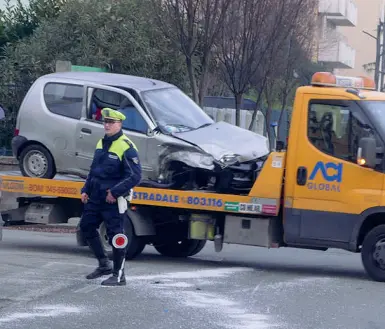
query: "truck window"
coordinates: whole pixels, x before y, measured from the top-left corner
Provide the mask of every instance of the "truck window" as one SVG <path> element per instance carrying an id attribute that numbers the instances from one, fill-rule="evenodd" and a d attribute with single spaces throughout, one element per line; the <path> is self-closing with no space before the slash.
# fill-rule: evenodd
<path id="1" fill-rule="evenodd" d="M 314 102 L 310 103 L 308 115 L 308 137 L 311 143 L 322 152 L 344 160 L 356 163 L 356 159 L 359 139 L 363 137 L 375 137 L 374 132 L 367 122 L 365 117 L 352 106 L 343 106 Z"/>
<path id="2" fill-rule="evenodd" d="M 44 88 L 44 97 L 45 103 L 50 112 L 63 116 L 76 119 L 80 119 L 83 103 L 83 86 L 79 85 L 60 83 L 47 83 Z"/>

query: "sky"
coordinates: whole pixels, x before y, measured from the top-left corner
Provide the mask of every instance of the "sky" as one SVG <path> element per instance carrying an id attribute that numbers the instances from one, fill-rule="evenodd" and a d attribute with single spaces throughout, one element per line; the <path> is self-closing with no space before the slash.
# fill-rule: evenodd
<path id="1" fill-rule="evenodd" d="M 0 9 L 4 9 L 6 5 L 6 1 L 4 0 L 0 0 Z M 16 4 L 18 2 L 15 0 L 10 0 L 11 5 L 12 4 Z M 30 1 L 28 0 L 22 0 L 20 1 L 24 4 L 26 4 Z"/>

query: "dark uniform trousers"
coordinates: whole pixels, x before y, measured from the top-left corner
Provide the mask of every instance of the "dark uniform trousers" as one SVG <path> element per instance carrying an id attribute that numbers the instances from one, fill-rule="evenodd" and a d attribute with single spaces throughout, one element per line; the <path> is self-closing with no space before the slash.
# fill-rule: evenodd
<path id="1" fill-rule="evenodd" d="M 100 238 L 97 230 L 103 221 L 105 223 L 107 231 L 107 235 L 109 239 L 109 244 L 112 245 L 112 239 L 115 235 L 120 233 L 124 233 L 123 220 L 123 215 L 119 213 L 117 203 L 113 204 L 110 204 L 106 202 L 94 203 L 93 201 L 89 201 L 84 207 L 82 221 L 80 226 L 86 239 Z"/>
<path id="2" fill-rule="evenodd" d="M 125 197 L 129 194 L 130 190 L 140 182 L 141 176 L 141 168 L 136 147 L 120 130 L 119 134 L 109 137 L 106 136 L 98 142 L 90 172 L 88 176 L 82 191 L 88 194 L 89 198 L 88 202 L 84 206 L 80 227 L 83 235 L 99 262 L 99 267 L 92 273 L 87 276 L 88 280 L 112 273 L 113 275 L 110 279 L 106 280 L 105 284 L 125 284 L 124 269 L 125 253 L 125 249 L 118 249 L 112 246 L 112 240 L 115 235 L 120 233 L 124 233 L 124 215 L 120 214 L 117 202 L 112 204 L 106 202 L 107 190 L 110 190 L 112 194 L 116 199 L 121 196 Z M 111 267 L 101 243 L 100 236 L 97 230 L 103 220 L 106 227 L 109 243 L 113 249 L 113 270 Z"/>

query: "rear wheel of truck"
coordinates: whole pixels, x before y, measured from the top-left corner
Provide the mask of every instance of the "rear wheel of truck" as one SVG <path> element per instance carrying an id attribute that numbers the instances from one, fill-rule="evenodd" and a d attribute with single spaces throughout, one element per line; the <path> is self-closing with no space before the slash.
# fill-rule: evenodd
<path id="1" fill-rule="evenodd" d="M 125 220 L 124 227 L 125 232 L 124 232 L 127 237 L 128 241 L 126 248 L 126 260 L 130 260 L 135 258 L 141 254 L 144 249 L 146 245 L 145 241 L 140 237 L 135 235 L 134 229 L 131 221 L 128 216 L 125 216 Z M 107 232 L 104 222 L 100 226 L 99 233 L 101 238 L 102 244 L 108 256 L 112 259 L 112 246 L 109 244 Z"/>
<path id="2" fill-rule="evenodd" d="M 154 245 L 154 247 L 161 255 L 169 257 L 189 257 L 198 254 L 204 247 L 206 243 L 206 240 L 200 240 L 184 239 L 184 240 L 168 244 Z"/>
<path id="3" fill-rule="evenodd" d="M 379 225 L 370 230 L 365 237 L 362 245 L 361 254 L 362 262 L 365 269 L 370 278 L 376 281 L 385 282 L 385 225 Z"/>

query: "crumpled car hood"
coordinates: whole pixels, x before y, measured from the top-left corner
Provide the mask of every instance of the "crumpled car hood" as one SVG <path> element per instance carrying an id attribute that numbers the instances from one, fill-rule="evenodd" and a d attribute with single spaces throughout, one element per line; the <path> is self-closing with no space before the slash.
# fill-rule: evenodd
<path id="1" fill-rule="evenodd" d="M 262 135 L 257 134 L 253 132 L 228 123 L 221 121 L 206 127 L 191 131 L 173 134 L 177 137 L 187 142 L 193 143 L 198 146 L 206 152 L 210 154 L 218 161 L 225 155 L 232 154 L 239 155 L 239 160 L 243 162 L 256 159 L 269 153 L 267 138 Z"/>

